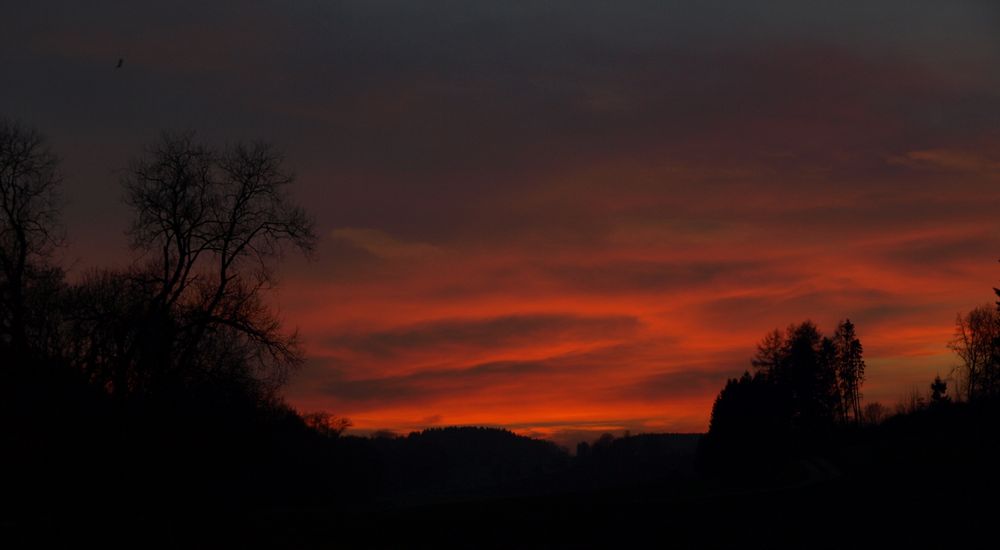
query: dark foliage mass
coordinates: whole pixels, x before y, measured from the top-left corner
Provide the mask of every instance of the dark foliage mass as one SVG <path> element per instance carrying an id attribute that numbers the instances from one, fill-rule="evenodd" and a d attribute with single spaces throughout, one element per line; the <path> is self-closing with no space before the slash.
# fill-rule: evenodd
<path id="1" fill-rule="evenodd" d="M 787 456 L 795 448 L 828 438 L 836 428 L 860 424 L 865 420 L 861 404 L 861 389 L 865 374 L 862 346 L 849 319 L 839 324 L 833 338 L 824 337 L 815 325 L 808 321 L 788 327 L 784 333 L 775 330 L 762 338 L 752 362 L 755 373 L 745 372 L 739 379 L 730 379 L 717 398 L 712 411 L 709 433 L 703 446 L 703 458 L 706 465 L 717 466 L 736 457 L 748 457 L 760 467 L 775 466 L 773 455 Z"/>
<path id="2" fill-rule="evenodd" d="M 979 530 L 948 527 L 985 524 L 971 502 L 990 502 L 1000 481 L 1000 314 L 989 304 L 958 318 L 953 348 L 962 362 L 889 412 L 884 405 L 862 401 L 866 367 L 855 325 L 845 319 L 828 338 L 809 320 L 764 336 L 752 360 L 753 370 L 728 381 L 714 402 L 709 434 L 604 435 L 569 452 L 553 444 L 493 428 L 440 428 L 409 434 L 345 435 L 349 420 L 326 413 L 300 414 L 282 401 L 279 389 L 303 358 L 294 331 L 287 331 L 265 301 L 277 260 L 285 251 L 311 252 L 316 240 L 311 220 L 288 193 L 294 179 L 277 149 L 263 142 L 215 148 L 189 134 L 166 134 L 132 159 L 120 182 L 134 217 L 128 230 L 135 262 L 126 270 L 99 270 L 69 278 L 51 259 L 60 245 L 58 160 L 39 133 L 18 123 L 0 119 L 0 543 L 6 547 L 75 546 L 87 541 L 142 547 L 618 547 L 655 546 L 820 548 L 953 545 L 982 536 Z M 888 508 L 907 522 L 897 524 L 882 513 Z"/>
<path id="3" fill-rule="evenodd" d="M 0 330 L 3 467 L 8 479 L 4 509 L 29 510 L 32 502 L 47 506 L 83 507 L 96 494 L 110 494 L 114 506 L 148 505 L 172 496 L 198 494 L 197 502 L 261 500 L 290 491 L 280 477 L 301 470 L 298 463 L 314 459 L 308 454 L 289 454 L 285 448 L 316 446 L 321 436 L 280 400 L 277 389 L 302 358 L 293 333 L 285 332 L 262 296 L 272 282 L 273 260 L 288 247 L 310 252 L 314 238 L 311 220 L 291 202 L 287 187 L 292 181 L 277 150 L 267 144 L 238 144 L 219 151 L 197 141 L 193 135 L 165 135 L 133 160 L 121 183 L 135 217 L 129 230 L 136 262 L 126 270 L 96 270 L 69 281 L 50 258 L 61 242 L 58 165 L 42 136 L 18 123 L 2 120 L 0 124 Z"/>
<path id="4" fill-rule="evenodd" d="M 952 372 L 957 388 L 956 397 L 971 402 L 1000 398 L 1000 311 L 995 304 L 983 304 L 962 315 L 957 315 L 955 334 L 949 346 L 958 355 L 960 362 Z M 1000 290 L 994 289 L 999 297 Z"/>

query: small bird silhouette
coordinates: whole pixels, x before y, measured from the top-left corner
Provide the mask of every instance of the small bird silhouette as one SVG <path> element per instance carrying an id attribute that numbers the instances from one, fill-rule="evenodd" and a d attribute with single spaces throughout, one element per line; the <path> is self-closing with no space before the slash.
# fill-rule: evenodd
<path id="1" fill-rule="evenodd" d="M 117 61 L 116 69 L 118 69 L 122 68 L 124 60 L 122 59 L 124 58 L 119 58 L 118 63 Z"/>

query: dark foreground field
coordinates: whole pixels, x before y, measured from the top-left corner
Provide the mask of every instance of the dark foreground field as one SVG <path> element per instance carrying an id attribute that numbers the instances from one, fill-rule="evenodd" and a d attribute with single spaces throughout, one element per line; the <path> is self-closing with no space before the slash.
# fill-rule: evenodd
<path id="1" fill-rule="evenodd" d="M 483 481 L 497 478 L 497 463 L 471 456 L 491 472 L 469 465 L 436 470 L 420 456 L 438 453 L 443 447 L 405 438 L 377 443 L 413 464 L 418 462 L 427 477 L 406 482 L 383 472 L 381 493 L 368 498 L 332 493 L 326 498 L 267 502 L 176 492 L 159 501 L 146 494 L 133 504 L 114 500 L 112 495 L 96 495 L 86 504 L 76 495 L 63 495 L 75 508 L 43 499 L 4 518 L 3 537 L 11 547 L 74 546 L 85 542 L 130 547 L 213 548 L 877 548 L 990 547 L 996 510 L 997 455 L 995 414 L 958 407 L 943 411 L 924 411 L 892 419 L 878 428 L 838 436 L 837 441 L 814 447 L 815 454 L 781 461 L 781 467 L 769 467 L 764 462 L 778 459 L 762 448 L 754 455 L 735 456 L 726 469 L 704 472 L 693 462 L 696 436 L 638 436 L 608 440 L 590 450 L 590 463 L 577 455 L 540 476 L 513 476 L 499 484 Z M 498 434 L 489 430 L 444 430 L 433 434 L 439 440 L 456 439 L 467 445 L 467 436 L 493 438 Z M 654 467 L 635 450 L 652 447 L 662 452 L 669 448 L 674 460 Z M 358 439 L 348 444 L 368 447 L 373 441 Z M 510 434 L 511 442 L 525 443 Z"/>
<path id="2" fill-rule="evenodd" d="M 178 503 L 170 510 L 129 511 L 111 523 L 128 522 L 117 529 L 105 521 L 82 521 L 101 512 L 89 509 L 72 518 L 37 518 L 18 524 L 6 523 L 4 538 L 15 547 L 75 546 L 85 541 L 116 546 L 187 548 L 591 548 L 952 548 L 991 535 L 990 521 L 985 522 L 995 509 L 988 499 L 982 503 L 934 492 L 911 490 L 894 483 L 868 487 L 837 479 L 790 489 L 735 490 L 665 496 L 659 487 L 531 497 L 490 499 L 363 510 L 316 506 L 255 509 L 205 509 L 194 503 Z"/>

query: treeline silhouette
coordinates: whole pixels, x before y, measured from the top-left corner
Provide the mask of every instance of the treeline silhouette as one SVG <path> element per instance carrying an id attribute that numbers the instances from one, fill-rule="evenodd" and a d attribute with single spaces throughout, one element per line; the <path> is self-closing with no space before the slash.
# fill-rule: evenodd
<path id="1" fill-rule="evenodd" d="M 3 375 L 0 379 L 0 421 L 3 432 L 4 510 L 12 515 L 49 515 L 59 507 L 86 514 L 97 497 L 122 513 L 182 497 L 196 507 L 221 502 L 255 502 L 292 494 L 311 484 L 287 484 L 287 479 L 307 471 L 319 481 L 329 477 L 320 461 L 321 436 L 281 400 L 278 389 L 303 358 L 294 333 L 285 332 L 265 301 L 276 258 L 289 247 L 309 253 L 315 241 L 310 218 L 289 199 L 288 186 L 293 182 L 280 154 L 266 143 L 240 143 L 218 150 L 198 141 L 193 134 L 166 134 L 132 158 L 122 175 L 122 190 L 133 215 L 128 231 L 134 260 L 126 269 L 95 269 L 71 278 L 53 260 L 65 237 L 59 218 L 61 176 L 57 158 L 37 131 L 4 118 L 0 123 L 0 353 Z M 293 453 L 288 450 L 318 450 L 314 453 Z"/>
<path id="2" fill-rule="evenodd" d="M 723 461 L 751 457 L 762 468 L 776 463 L 770 455 L 789 456 L 798 447 L 827 439 L 837 426 L 860 425 L 864 419 L 861 401 L 865 370 L 862 345 L 851 320 L 843 320 L 831 339 L 824 336 L 811 321 L 789 326 L 783 334 L 776 329 L 762 339 L 751 362 L 755 370 L 752 375 L 748 370 L 739 378 L 729 380 L 716 399 L 712 410 L 709 432 L 702 449 L 702 459 L 707 466 L 719 466 Z"/>
<path id="3" fill-rule="evenodd" d="M 952 343 L 960 365 L 907 396 L 894 410 L 863 399 L 866 365 L 855 325 L 844 319 L 828 338 L 809 320 L 765 335 L 742 376 L 728 380 L 713 404 L 709 434 L 605 434 L 569 450 L 497 428 L 440 428 L 407 434 L 348 435 L 348 420 L 325 413 L 300 414 L 283 401 L 279 390 L 304 357 L 295 333 L 284 329 L 266 300 L 276 264 L 287 251 L 310 254 L 316 242 L 312 220 L 288 193 L 294 179 L 279 150 L 261 141 L 214 148 L 191 133 L 164 134 L 129 160 L 120 184 L 132 217 L 128 230 L 133 260 L 129 267 L 67 274 L 54 259 L 66 237 L 59 219 L 61 177 L 57 158 L 38 131 L 0 118 L 0 468 L 3 478 L 0 536 L 24 547 L 48 538 L 111 540 L 145 546 L 157 532 L 165 545 L 189 547 L 196 531 L 214 531 L 222 540 L 196 538 L 202 546 L 326 546 L 332 541 L 361 540 L 356 546 L 409 547 L 419 540 L 463 547 L 636 546 L 640 530 L 671 522 L 671 542 L 681 546 L 831 547 L 863 546 L 855 530 L 890 525 L 878 509 L 893 506 L 913 519 L 946 510 L 974 517 L 969 498 L 991 499 L 1000 474 L 1000 312 L 990 304 L 958 317 Z M 951 531 L 940 530 L 919 540 L 959 541 Z M 828 525 L 849 514 L 850 527 Z M 893 530 L 896 544 L 912 539 Z"/>

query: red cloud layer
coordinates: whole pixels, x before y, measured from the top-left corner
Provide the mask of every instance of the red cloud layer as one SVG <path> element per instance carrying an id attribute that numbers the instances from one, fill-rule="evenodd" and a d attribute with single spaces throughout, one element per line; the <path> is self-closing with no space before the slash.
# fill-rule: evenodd
<path id="1" fill-rule="evenodd" d="M 633 200 L 604 199 L 611 190 L 599 187 L 559 205 L 561 195 L 540 196 L 525 217 L 541 228 L 534 234 L 522 225 L 485 243 L 461 234 L 433 243 L 390 241 L 388 234 L 375 239 L 395 250 L 434 250 L 434 254 L 382 254 L 373 249 L 351 257 L 361 245 L 331 237 L 327 252 L 347 258 L 359 271 L 336 282 L 297 280 L 282 293 L 287 313 L 302 324 L 313 359 L 290 392 L 293 403 L 304 409 L 327 409 L 351 418 L 357 428 L 407 430 L 442 424 L 489 424 L 558 439 L 603 430 L 705 431 L 712 401 L 725 379 L 747 369 L 754 344 L 767 330 L 811 317 L 829 332 L 840 318 L 852 317 L 866 346 L 869 369 L 866 399 L 891 402 L 954 364 L 946 348 L 956 313 L 988 299 L 998 245 L 993 221 L 997 176 L 989 172 L 931 174 L 908 166 L 867 187 L 837 188 L 833 178 L 804 195 L 754 180 L 753 171 L 709 193 L 701 189 L 679 198 L 671 188 L 619 185 Z M 542 213 L 560 208 L 579 211 L 582 225 L 593 218 L 596 228 L 552 233 Z M 905 176 L 928 184 L 962 181 L 962 195 L 932 188 L 894 195 Z M 614 176 L 623 182 L 656 176 L 619 169 Z M 664 204 L 662 214 L 644 212 L 649 204 Z M 706 177 L 702 168 L 689 177 Z M 758 189 L 750 198 L 740 191 Z M 676 169 L 659 177 L 677 177 Z"/>

